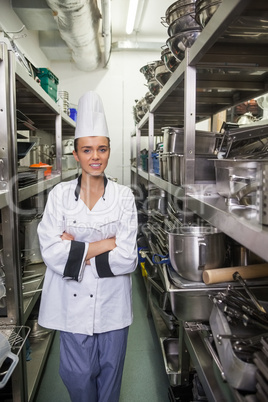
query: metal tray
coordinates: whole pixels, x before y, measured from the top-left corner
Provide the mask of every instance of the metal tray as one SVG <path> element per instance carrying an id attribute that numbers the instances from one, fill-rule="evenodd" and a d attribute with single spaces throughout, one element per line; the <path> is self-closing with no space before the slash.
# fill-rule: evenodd
<path id="1" fill-rule="evenodd" d="M 209 321 L 219 358 L 222 365 L 225 377 L 230 386 L 241 391 L 248 391 L 253 392 L 256 388 L 256 374 L 257 368 L 255 364 L 244 361 L 239 358 L 234 351 L 231 340 L 223 337 L 235 335 L 239 336 L 238 332 L 240 327 L 231 327 L 228 322 L 225 315 L 218 306 L 214 304 L 211 313 Z M 240 328 L 241 332 L 240 335 L 247 336 L 245 335 L 253 336 L 256 334 L 252 329 L 248 329 L 245 327 Z"/>

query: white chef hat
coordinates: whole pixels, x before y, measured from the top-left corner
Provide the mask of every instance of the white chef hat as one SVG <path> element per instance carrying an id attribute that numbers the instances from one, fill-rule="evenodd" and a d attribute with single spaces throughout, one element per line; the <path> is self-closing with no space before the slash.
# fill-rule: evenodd
<path id="1" fill-rule="evenodd" d="M 102 136 L 109 137 L 109 134 L 105 115 L 102 101 L 98 94 L 93 91 L 89 91 L 82 96 L 79 100 L 75 133 L 75 138 L 85 137 L 90 136 Z"/>

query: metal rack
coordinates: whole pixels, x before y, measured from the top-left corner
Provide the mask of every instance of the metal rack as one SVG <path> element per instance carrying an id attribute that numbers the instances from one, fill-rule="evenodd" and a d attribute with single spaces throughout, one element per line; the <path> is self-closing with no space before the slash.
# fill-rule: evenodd
<path id="1" fill-rule="evenodd" d="M 5 311 L 1 309 L 0 326 L 0 331 L 10 332 L 10 338 L 12 342 L 12 349 L 17 348 L 17 353 L 20 353 L 19 361 L 12 375 L 10 388 L 12 394 L 11 399 L 17 402 L 32 401 L 41 375 L 54 334 L 53 331 L 40 341 L 35 340 L 32 350 L 31 364 L 26 363 L 26 353 L 21 353 L 28 333 L 27 320 L 41 293 L 45 269 L 44 264 L 28 265 L 39 274 L 38 279 L 28 287 L 23 289 L 24 284 L 22 274 L 19 234 L 19 203 L 35 195 L 41 195 L 61 181 L 77 176 L 78 169 L 62 172 L 61 160 L 62 156 L 62 137 L 74 136 L 75 124 L 58 106 L 20 63 L 16 58 L 7 39 L 1 36 L 0 41 L 0 131 L 1 146 L 0 153 L 0 213 L 2 228 L 4 271 L 5 269 L 6 303 Z M 17 143 L 17 130 L 39 131 L 40 135 L 50 136 L 56 146 L 56 170 L 50 177 L 22 188 L 18 188 Z M 24 333 L 24 343 L 19 337 L 23 338 Z"/>
<path id="2" fill-rule="evenodd" d="M 132 166 L 131 173 L 133 187 L 138 188 L 139 183 L 147 183 L 149 195 L 151 187 L 157 187 L 181 202 L 186 204 L 188 209 L 267 261 L 268 257 L 267 243 L 268 237 L 267 226 L 260 225 L 255 217 L 248 218 L 244 211 L 231 210 L 226 204 L 223 197 L 218 194 L 213 183 L 196 183 L 194 174 L 195 170 L 195 124 L 216 114 L 250 99 L 267 93 L 268 71 L 268 58 L 265 49 L 267 41 L 266 23 L 261 23 L 262 16 L 267 22 L 268 6 L 264 0 L 224 0 L 190 49 L 186 50 L 185 57 L 151 104 L 147 113 L 137 125 L 135 133 L 132 138 L 132 158 L 136 156 L 136 166 Z M 181 322 L 179 334 L 182 338 L 178 353 L 181 365 L 182 351 L 181 344 L 185 344 L 208 397 L 209 401 L 240 401 L 240 396 L 219 378 L 219 369 L 214 370 L 213 361 L 206 348 L 199 333 Z M 153 174 L 151 158 L 156 136 L 161 136 L 161 128 L 168 126 L 184 127 L 184 163 L 183 185 L 179 187 Z M 140 144 L 143 136 L 148 138 L 148 172 L 141 169 L 140 158 Z M 158 327 L 157 318 L 154 325 Z M 244 25 L 241 30 L 241 21 Z"/>

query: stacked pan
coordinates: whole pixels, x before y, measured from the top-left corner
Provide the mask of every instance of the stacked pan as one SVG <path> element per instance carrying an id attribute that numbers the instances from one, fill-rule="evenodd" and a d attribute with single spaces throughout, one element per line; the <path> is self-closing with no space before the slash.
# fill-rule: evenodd
<path id="1" fill-rule="evenodd" d="M 201 26 L 204 28 L 207 24 L 219 6 L 222 2 L 222 0 L 196 0 L 196 20 L 199 24 Z"/>
<path id="2" fill-rule="evenodd" d="M 147 85 L 149 90 L 153 96 L 156 96 L 161 90 L 169 78 L 171 74 L 169 70 L 166 68 L 165 63 L 161 60 L 157 60 L 148 63 L 142 67 L 141 66 L 140 72 L 144 74 L 145 78 L 147 81 Z"/>
<path id="3" fill-rule="evenodd" d="M 169 37 L 166 43 L 171 52 L 175 57 L 179 63 L 184 59 L 185 53 L 186 48 L 190 48 L 193 44 L 201 32 L 202 28 L 196 20 L 196 0 L 179 0 L 174 3 L 166 10 L 165 17 L 165 21 L 168 27 L 168 33 Z"/>

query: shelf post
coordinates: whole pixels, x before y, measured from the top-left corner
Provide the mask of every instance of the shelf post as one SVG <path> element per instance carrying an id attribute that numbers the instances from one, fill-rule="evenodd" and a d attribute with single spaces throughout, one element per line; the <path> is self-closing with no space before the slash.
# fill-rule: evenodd
<path id="1" fill-rule="evenodd" d="M 184 92 L 185 96 L 184 105 L 184 166 L 183 185 L 188 184 L 194 184 L 195 170 L 195 131 L 196 99 L 196 67 L 188 65 L 189 55 L 189 49 L 186 49 L 185 55 L 186 61 L 186 66 L 184 80 Z"/>

